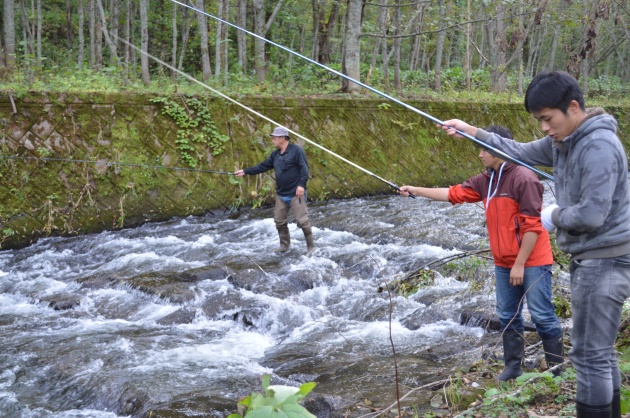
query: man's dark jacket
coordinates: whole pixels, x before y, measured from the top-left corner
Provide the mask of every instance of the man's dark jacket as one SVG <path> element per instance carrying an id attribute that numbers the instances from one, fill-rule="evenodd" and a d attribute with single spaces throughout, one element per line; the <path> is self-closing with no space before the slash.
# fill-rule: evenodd
<path id="1" fill-rule="evenodd" d="M 262 173 L 274 169 L 276 177 L 276 193 L 281 196 L 295 196 L 298 185 L 302 187 L 306 190 L 306 184 L 308 180 L 309 172 L 308 166 L 305 154 L 302 148 L 290 142 L 282 155 L 278 149 L 271 153 L 267 159 L 255 166 L 244 169 L 245 174 L 252 175 Z"/>

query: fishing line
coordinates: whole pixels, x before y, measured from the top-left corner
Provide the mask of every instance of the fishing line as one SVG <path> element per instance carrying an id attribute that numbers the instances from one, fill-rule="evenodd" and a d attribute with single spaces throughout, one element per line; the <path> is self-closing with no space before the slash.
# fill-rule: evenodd
<path id="1" fill-rule="evenodd" d="M 101 164 L 108 167 L 111 166 L 138 167 L 142 168 L 163 169 L 178 171 L 187 171 L 208 173 L 230 175 L 234 175 L 233 172 L 210 170 L 181 167 L 171 167 L 159 165 L 138 164 L 106 161 L 73 159 L 53 158 L 45 157 L 23 156 L 8 156 L 0 155 L 0 159 L 23 160 L 50 161 L 74 163 L 88 163 Z"/>
<path id="2" fill-rule="evenodd" d="M 211 91 L 217 95 L 246 110 L 263 119 L 271 123 L 280 127 L 284 127 L 283 125 L 260 113 L 248 107 L 234 99 L 216 90 L 191 76 L 156 57 L 147 52 L 142 50 L 129 42 L 115 35 L 112 35 L 123 43 L 141 53 L 146 55 L 160 64 L 171 70 Z M 366 169 L 343 157 L 290 129 L 285 127 L 290 133 L 302 139 L 312 145 L 336 157 L 358 169 L 371 176 L 383 182 L 396 190 L 400 190 L 399 186 L 373 173 Z M 415 198 L 416 196 L 409 194 L 409 196 Z M 108 30 L 104 26 L 104 31 Z"/>
<path id="3" fill-rule="evenodd" d="M 171 2 L 185 7 L 194 11 L 205 15 L 213 19 L 273 45 L 289 53 L 299 57 L 307 61 L 360 86 L 392 101 L 424 117 L 441 126 L 446 126 L 444 122 L 431 115 L 378 90 L 314 60 L 298 53 L 286 47 L 276 43 L 261 36 L 222 19 L 177 0 L 170 0 Z M 553 181 L 553 176 L 547 173 L 508 155 L 502 151 L 491 146 L 464 132 L 459 130 L 455 130 L 458 134 L 491 151 L 499 157 L 503 159 L 525 167 L 546 178 Z"/>

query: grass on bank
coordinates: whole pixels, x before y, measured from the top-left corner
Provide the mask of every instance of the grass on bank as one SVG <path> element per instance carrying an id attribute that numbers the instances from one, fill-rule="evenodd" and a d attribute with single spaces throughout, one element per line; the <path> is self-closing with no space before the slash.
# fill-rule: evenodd
<path id="1" fill-rule="evenodd" d="M 455 378 L 450 390 L 445 390 L 448 411 L 436 412 L 426 412 L 415 416 L 419 418 L 452 417 L 508 417 L 512 418 L 547 417 L 575 417 L 576 374 L 572 367 L 566 366 L 560 377 L 553 377 L 550 372 L 527 372 L 513 381 L 496 384 L 492 379 L 504 366 L 499 362 L 485 362 L 481 364 L 476 364 L 469 370 L 460 374 Z M 622 372 L 621 405 L 622 415 L 630 412 L 630 383 L 626 375 L 630 372 L 630 329 L 626 320 L 620 332 L 616 346 L 619 353 L 619 364 Z M 473 392 L 473 397 L 467 382 L 490 381 L 480 390 Z"/>
<path id="2" fill-rule="evenodd" d="M 44 71 L 33 71 L 17 70 L 0 78 L 0 90 L 21 97 L 33 92 L 51 92 L 157 94 L 168 92 L 190 95 L 213 95 L 210 90 L 180 75 L 172 78 L 169 72 L 161 71 L 152 77 L 150 84 L 144 85 L 136 71 L 126 73 L 122 68 L 108 67 L 100 71 L 60 67 Z M 393 80 L 385 84 L 377 69 L 372 72 L 371 81 L 366 79 L 369 68 L 362 68 L 361 81 L 378 91 L 401 100 L 456 101 L 466 101 L 490 103 L 522 103 L 523 97 L 517 93 L 517 79 L 513 76 L 508 77 L 508 91 L 501 93 L 491 92 L 489 69 L 473 71 L 471 89 L 467 89 L 461 68 L 451 68 L 444 71 L 441 76 L 442 92 L 438 93 L 432 88 L 434 77 L 433 72 L 403 71 L 401 77 L 403 88 L 397 92 L 393 87 Z M 258 83 L 255 76 L 231 73 L 227 76 L 213 77 L 204 84 L 235 99 L 244 96 L 281 97 L 348 97 L 339 91 L 342 78 L 326 70 L 313 66 L 295 66 L 293 70 L 270 65 L 266 82 Z M 612 77 L 589 79 L 589 94 L 586 101 L 589 106 L 630 105 L 630 85 Z M 355 98 L 380 98 L 380 94 L 364 89 Z M 200 81 L 200 74 L 190 74 Z M 525 88 L 530 80 L 526 78 L 523 82 Z M 341 71 L 332 64 L 334 70 Z"/>

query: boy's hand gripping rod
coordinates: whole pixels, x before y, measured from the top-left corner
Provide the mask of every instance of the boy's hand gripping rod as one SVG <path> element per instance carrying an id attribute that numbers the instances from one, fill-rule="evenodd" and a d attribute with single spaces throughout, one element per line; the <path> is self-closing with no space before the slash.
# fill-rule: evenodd
<path id="1" fill-rule="evenodd" d="M 384 97 L 428 119 L 441 126 L 445 126 L 444 122 L 418 109 L 363 83 L 307 57 L 300 54 L 286 47 L 269 40 L 261 36 L 222 19 L 177 0 L 169 0 L 172 2 L 207 16 L 217 21 L 227 25 L 273 45 L 289 53 L 297 56 L 307 61 L 354 83 L 366 89 Z M 523 162 L 508 155 L 502 151 L 493 147 L 462 131 L 456 130 L 458 134 L 489 150 L 494 154 L 503 159 L 525 167 L 546 178 L 553 181 L 553 176 L 545 172 Z M 388 184 L 399 191 L 399 187 L 369 172 L 367 173 Z M 344 159 L 347 162 L 358 167 L 354 164 Z M 364 171 L 368 171 L 361 168 Z"/>

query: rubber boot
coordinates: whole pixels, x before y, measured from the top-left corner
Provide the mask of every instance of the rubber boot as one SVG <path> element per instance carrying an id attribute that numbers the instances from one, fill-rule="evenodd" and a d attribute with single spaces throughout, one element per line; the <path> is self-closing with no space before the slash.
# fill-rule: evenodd
<path id="1" fill-rule="evenodd" d="M 502 373 L 498 377 L 498 381 L 505 381 L 516 378 L 522 374 L 521 365 L 524 354 L 524 339 L 518 332 L 512 331 L 507 331 L 503 333 L 503 344 L 505 368 Z"/>
<path id="2" fill-rule="evenodd" d="M 576 418 L 611 418 L 611 404 L 597 405 L 592 405 L 586 404 L 576 401 Z"/>
<path id="3" fill-rule="evenodd" d="M 280 247 L 274 250 L 275 253 L 284 253 L 289 250 L 290 246 L 290 237 L 289 230 L 287 226 L 283 226 L 285 227 L 277 228 L 280 242 Z"/>
<path id="4" fill-rule="evenodd" d="M 542 340 L 546 363 L 548 368 L 552 367 L 563 362 L 564 361 L 563 354 L 563 336 L 561 332 L 558 336 L 548 339 L 544 339 Z M 562 368 L 559 368 L 551 372 L 555 376 L 559 376 L 562 372 Z"/>
<path id="5" fill-rule="evenodd" d="M 621 407 L 620 402 L 621 404 L 620 388 L 616 388 L 614 389 L 613 390 L 613 397 L 611 405 L 611 413 L 612 411 L 611 417 L 614 418 L 621 418 Z"/>
<path id="6" fill-rule="evenodd" d="M 315 248 L 313 236 L 311 227 L 304 227 L 303 231 L 307 245 L 307 256 L 311 256 L 315 251 Z"/>

